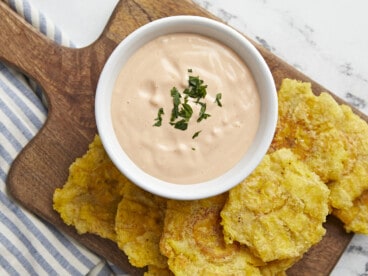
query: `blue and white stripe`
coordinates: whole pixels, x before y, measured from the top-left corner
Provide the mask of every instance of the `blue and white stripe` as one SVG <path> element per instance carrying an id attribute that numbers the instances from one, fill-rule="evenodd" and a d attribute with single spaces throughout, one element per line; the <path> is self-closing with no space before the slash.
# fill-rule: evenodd
<path id="1" fill-rule="evenodd" d="M 8 196 L 6 188 L 6 178 L 11 165 L 15 158 L 25 145 L 30 141 L 43 125 L 47 116 L 47 109 L 42 102 L 42 90 L 23 75 L 0 62 L 0 275 L 109 275 L 113 274 L 108 264 L 95 255 L 60 232 L 51 225 L 41 220 L 20 206 Z M 64 34 L 39 12 L 31 7 L 28 0 L 5 0 L 10 6 L 41 32 L 58 43 L 67 46 L 74 46 Z M 118 269 L 113 269 L 115 274 L 122 274 Z"/>
<path id="2" fill-rule="evenodd" d="M 75 47 L 72 41 L 70 41 L 66 35 L 56 26 L 41 13 L 37 10 L 33 8 L 27 0 L 5 0 L 11 8 L 15 10 L 19 14 L 25 18 L 25 20 L 31 24 L 42 33 L 59 44 L 70 47 Z"/>

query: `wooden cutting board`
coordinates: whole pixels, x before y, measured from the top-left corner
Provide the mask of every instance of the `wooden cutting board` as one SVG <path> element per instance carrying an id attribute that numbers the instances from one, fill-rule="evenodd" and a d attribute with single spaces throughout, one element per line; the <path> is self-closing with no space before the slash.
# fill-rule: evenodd
<path id="1" fill-rule="evenodd" d="M 55 188 L 63 186 L 68 176 L 68 168 L 75 159 L 85 153 L 96 132 L 94 113 L 94 98 L 97 82 L 104 63 L 117 44 L 138 27 L 152 20 L 168 16 L 182 14 L 197 15 L 214 18 L 211 14 L 189 1 L 163 0 L 158 1 L 144 0 L 121 0 L 117 6 L 101 37 L 91 46 L 80 49 L 71 49 L 58 46 L 37 31 L 0 1 L 0 60 L 13 65 L 38 82 L 44 89 L 47 99 L 49 112 L 46 123 L 37 135 L 23 150 L 12 165 L 7 181 L 9 192 L 23 206 L 69 235 L 93 251 L 119 266 L 131 275 L 140 275 L 143 271 L 131 267 L 126 257 L 113 242 L 88 234 L 79 236 L 73 228 L 66 226 L 52 207 L 52 198 Z M 321 242 L 310 250 L 298 263 L 288 270 L 288 275 L 328 275 L 336 263 L 349 242 L 352 236 L 345 233 L 341 224 L 336 218 L 329 217 L 326 225 L 327 233 Z M 283 78 L 288 77 L 311 82 L 316 94 L 326 90 L 319 85 L 260 46 L 255 44 L 267 62 L 273 74 L 277 88 Z M 355 110 L 364 120 L 368 121 L 368 117 Z M 335 98 L 341 104 L 342 100 Z"/>

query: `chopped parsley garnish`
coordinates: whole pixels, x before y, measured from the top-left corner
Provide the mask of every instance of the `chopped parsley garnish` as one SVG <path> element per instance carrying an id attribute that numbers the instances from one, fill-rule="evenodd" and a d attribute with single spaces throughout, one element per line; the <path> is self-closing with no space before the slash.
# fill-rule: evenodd
<path id="1" fill-rule="evenodd" d="M 207 86 L 202 83 L 205 82 L 198 77 L 190 76 L 189 77 L 188 84 L 188 88 L 186 88 L 183 92 L 183 93 L 196 100 L 197 104 L 198 103 L 200 99 L 204 99 L 207 93 L 207 89 L 206 91 Z"/>
<path id="2" fill-rule="evenodd" d="M 191 106 L 187 103 L 183 103 L 179 112 L 179 116 L 183 118 L 188 122 L 190 119 L 193 113 L 193 110 Z"/>
<path id="3" fill-rule="evenodd" d="M 202 79 L 197 76 L 192 76 L 190 75 L 188 79 L 188 85 L 181 94 L 175 86 L 170 90 L 170 94 L 172 98 L 173 106 L 171 111 L 170 124 L 175 128 L 181 130 L 186 130 L 191 119 L 193 115 L 193 105 L 200 105 L 200 110 L 197 119 L 197 123 L 210 117 L 211 115 L 206 112 L 207 104 L 203 101 L 207 94 L 207 86 Z M 158 111 L 157 118 L 155 118 L 155 124 L 153 125 L 158 127 L 162 125 L 162 115 L 164 115 L 164 111 L 162 107 Z M 221 93 L 217 93 L 215 102 L 218 106 L 222 107 L 221 99 L 222 95 Z M 195 139 L 199 135 L 201 131 L 197 131 L 197 132 L 193 134 L 192 139 Z M 188 73 L 193 73 L 192 69 L 188 69 Z"/>
<path id="4" fill-rule="evenodd" d="M 199 135 L 201 131 L 198 131 L 195 133 L 194 134 L 192 137 L 192 139 L 196 139 L 194 138 L 198 137 L 198 135 Z"/>
<path id="5" fill-rule="evenodd" d="M 179 92 L 176 87 L 173 87 L 170 92 L 171 92 L 171 96 L 173 99 L 173 109 L 172 109 L 170 122 L 172 122 L 176 119 L 178 118 L 179 114 L 179 106 L 181 102 L 180 97 L 181 99 L 181 94 Z"/>
<path id="6" fill-rule="evenodd" d="M 217 92 L 215 101 L 219 107 L 222 107 L 221 98 L 222 98 L 222 94 L 220 93 L 218 93 Z"/>
<path id="7" fill-rule="evenodd" d="M 206 119 L 212 115 L 205 113 L 206 111 L 206 103 L 199 102 L 199 103 L 201 106 L 198 119 L 197 118 L 197 122 L 201 122 L 204 119 Z"/>
<path id="8" fill-rule="evenodd" d="M 186 130 L 188 126 L 188 122 L 184 119 L 182 119 L 174 123 L 169 123 L 172 124 L 176 129 L 185 130 Z"/>
<path id="9" fill-rule="evenodd" d="M 164 115 L 164 111 L 163 108 L 160 108 L 158 111 L 157 118 L 155 118 L 156 123 L 152 126 L 154 126 L 158 127 L 162 125 L 162 115 Z"/>

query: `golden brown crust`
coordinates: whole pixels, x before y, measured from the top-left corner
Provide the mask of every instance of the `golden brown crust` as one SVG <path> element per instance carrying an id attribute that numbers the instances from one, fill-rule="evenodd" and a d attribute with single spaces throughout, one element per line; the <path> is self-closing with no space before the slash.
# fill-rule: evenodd
<path id="1" fill-rule="evenodd" d="M 332 213 L 342 221 L 347 232 L 352 232 L 364 234 L 368 234 L 368 190 L 366 190 L 353 202 L 353 206 L 347 209 L 334 209 Z"/>
<path id="2" fill-rule="evenodd" d="M 90 232 L 112 240 L 116 241 L 116 234 L 114 229 L 115 223 L 115 216 L 119 202 L 122 198 L 122 189 L 128 180 L 119 172 L 108 157 L 101 143 L 100 139 L 97 135 L 90 145 L 88 152 L 82 157 L 77 159 L 70 167 L 68 180 L 62 188 L 56 189 L 53 197 L 54 203 L 53 207 L 59 213 L 66 224 L 75 226 L 79 234 Z"/>
<path id="3" fill-rule="evenodd" d="M 143 190 L 131 183 L 127 183 L 123 190 L 124 196 L 119 205 L 115 222 L 115 228 L 117 235 L 117 241 L 119 248 L 125 252 L 131 264 L 137 267 L 144 267 L 148 265 L 154 266 L 158 269 L 163 269 L 167 268 L 167 259 L 160 253 L 159 244 L 163 227 L 166 204 L 166 200 L 160 197 L 151 194 Z"/>
<path id="4" fill-rule="evenodd" d="M 289 149 L 282 149 L 267 155 L 253 173 L 244 181 L 229 192 L 229 198 L 221 213 L 222 221 L 226 240 L 230 243 L 236 241 L 248 246 L 255 255 L 260 257 L 265 262 L 297 258 L 303 254 L 313 245 L 320 241 L 325 232 L 322 225 L 325 221 L 329 211 L 328 204 L 329 191 L 326 185 L 303 163 Z"/>
<path id="5" fill-rule="evenodd" d="M 225 194 L 207 199 L 194 201 L 169 201 L 165 219 L 165 225 L 160 247 L 162 253 L 168 257 L 168 263 L 171 270 L 176 275 L 235 275 L 239 274 L 246 275 L 260 275 L 260 271 L 253 263 L 262 264 L 262 262 L 253 256 L 246 247 L 243 247 L 238 244 L 226 244 L 224 240 L 220 223 L 220 212 L 228 195 Z"/>
<path id="6" fill-rule="evenodd" d="M 328 184 L 331 192 L 330 197 L 330 203 L 333 208 L 344 209 L 352 207 L 354 201 L 364 190 L 368 189 L 368 141 L 368 124 L 351 111 L 347 105 L 339 105 L 328 93 L 323 93 L 319 96 L 313 95 L 310 83 L 304 83 L 294 80 L 284 79 L 279 92 L 279 118 L 276 135 L 269 152 L 282 148 L 289 148 L 316 173 L 320 176 L 323 181 Z"/>

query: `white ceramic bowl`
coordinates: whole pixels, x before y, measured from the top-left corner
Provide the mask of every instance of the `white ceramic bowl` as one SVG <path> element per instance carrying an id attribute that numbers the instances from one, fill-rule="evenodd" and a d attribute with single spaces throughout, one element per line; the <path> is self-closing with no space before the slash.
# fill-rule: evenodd
<path id="1" fill-rule="evenodd" d="M 98 83 L 95 102 L 95 112 L 98 131 L 105 149 L 117 168 L 135 184 L 152 193 L 168 198 L 184 200 L 190 200 L 210 197 L 227 191 L 245 179 L 256 167 L 265 155 L 273 138 L 277 120 L 277 95 L 273 78 L 267 65 L 258 51 L 245 37 L 230 27 L 222 23 L 202 17 L 192 16 L 174 16 L 157 20 L 142 26 L 124 39 L 116 48 L 109 58 L 103 69 Z M 202 183 L 181 185 L 166 182 L 149 175 L 134 164 L 121 147 L 115 135 L 111 118 L 111 96 L 118 75 L 125 63 L 134 52 L 146 43 L 159 36 L 167 34 L 181 32 L 201 34 L 215 39 L 232 48 L 245 62 L 255 78 L 261 101 L 261 110 L 260 123 L 255 139 L 242 159 L 234 167 L 224 174 L 214 179 Z"/>

